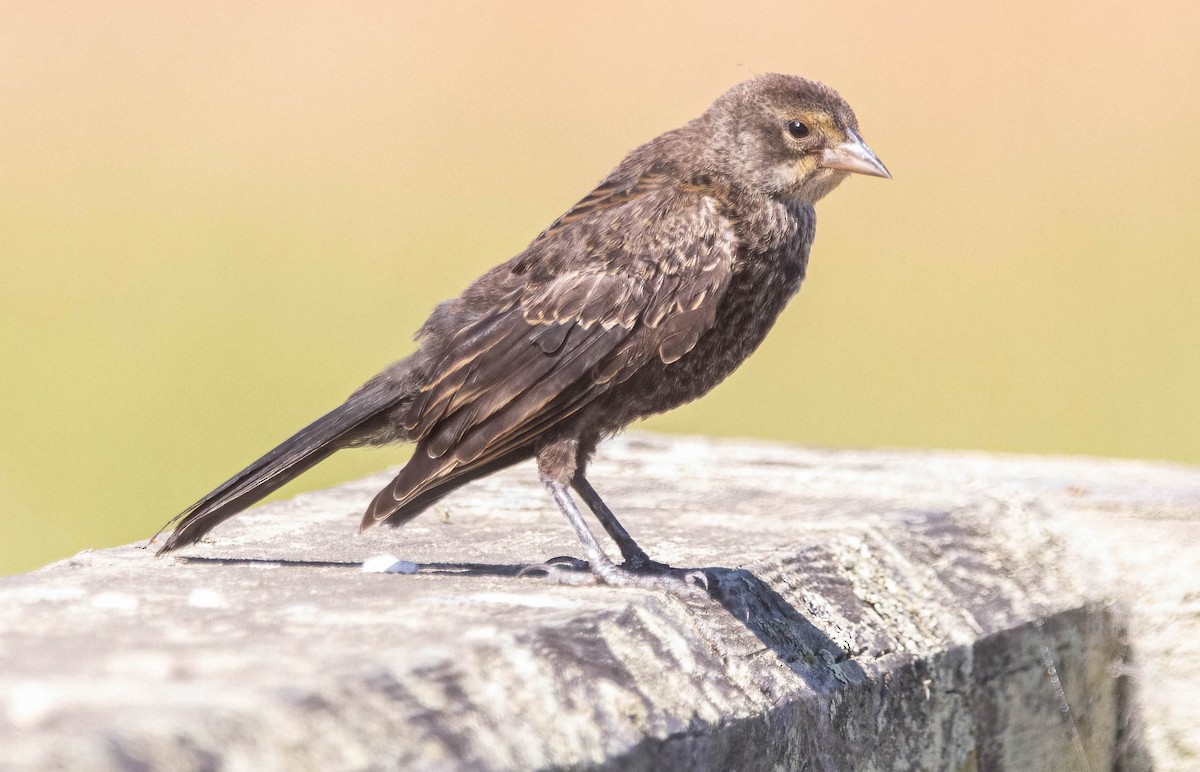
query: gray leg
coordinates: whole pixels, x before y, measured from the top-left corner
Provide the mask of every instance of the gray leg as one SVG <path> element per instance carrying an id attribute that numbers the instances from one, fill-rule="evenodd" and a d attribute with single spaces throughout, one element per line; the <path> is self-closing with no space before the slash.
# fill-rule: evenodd
<path id="1" fill-rule="evenodd" d="M 600 583 L 617 586 L 630 586 L 666 591 L 682 595 L 707 594 L 707 577 L 703 572 L 672 569 L 665 565 L 651 562 L 582 476 L 579 439 L 566 438 L 540 446 L 536 454 L 540 479 L 571 526 L 583 548 L 588 562 L 584 572 L 582 563 L 569 558 L 558 558 L 547 564 L 526 567 L 520 574 L 542 573 L 552 582 L 568 584 Z M 607 555 L 588 526 L 570 493 L 568 485 L 574 486 L 618 545 L 626 563 L 618 566 Z"/>
<path id="2" fill-rule="evenodd" d="M 604 551 L 588 526 L 566 487 L 561 483 L 551 480 L 542 480 L 544 485 L 570 524 L 582 546 L 592 571 L 602 579 L 616 570 L 616 566 Z"/>
<path id="3" fill-rule="evenodd" d="M 651 566 L 653 563 L 598 495 L 582 473 L 577 473 L 572 480 L 572 486 L 601 523 L 605 530 L 618 546 L 627 566 L 636 569 Z"/>
<path id="4" fill-rule="evenodd" d="M 524 572 L 542 572 L 552 581 L 567 584 L 595 582 L 616 586 L 631 586 L 693 596 L 707 595 L 707 576 L 701 571 L 676 570 L 659 564 L 650 564 L 640 571 L 630 567 L 616 565 L 603 551 L 564 484 L 550 479 L 543 479 L 543 483 L 577 535 L 590 564 L 590 574 L 553 565 L 531 566 Z"/>

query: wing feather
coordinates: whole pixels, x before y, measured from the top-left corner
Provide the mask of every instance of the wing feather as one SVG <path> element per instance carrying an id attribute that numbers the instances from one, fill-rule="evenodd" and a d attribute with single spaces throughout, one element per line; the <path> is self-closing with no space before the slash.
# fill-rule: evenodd
<path id="1" fill-rule="evenodd" d="M 604 184 L 548 229 L 528 250 L 510 263 L 513 281 L 490 312 L 478 314 L 431 359 L 430 376 L 412 403 L 404 424 L 418 445 L 413 458 L 371 505 L 363 519 L 364 530 L 379 522 L 403 523 L 458 484 L 486 470 L 529 456 L 539 435 L 573 417 L 607 390 L 626 380 L 654 355 L 669 366 L 686 355 L 714 323 L 719 303 L 733 273 L 733 230 L 701 191 L 671 185 L 669 176 L 652 171 L 632 182 Z"/>

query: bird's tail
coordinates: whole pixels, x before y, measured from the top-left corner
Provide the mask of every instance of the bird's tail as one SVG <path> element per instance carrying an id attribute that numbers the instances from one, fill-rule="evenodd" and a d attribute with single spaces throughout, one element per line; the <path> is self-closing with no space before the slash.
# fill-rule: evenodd
<path id="1" fill-rule="evenodd" d="M 172 519 L 151 540 L 152 544 L 164 530 L 174 526 L 174 530 L 158 551 L 159 555 L 196 542 L 217 525 L 265 497 L 339 449 L 355 443 L 368 430 L 372 420 L 384 415 L 408 396 L 401 391 L 387 388 L 381 384 L 372 389 L 370 383 L 340 406 L 310 424 L 212 491 Z"/>

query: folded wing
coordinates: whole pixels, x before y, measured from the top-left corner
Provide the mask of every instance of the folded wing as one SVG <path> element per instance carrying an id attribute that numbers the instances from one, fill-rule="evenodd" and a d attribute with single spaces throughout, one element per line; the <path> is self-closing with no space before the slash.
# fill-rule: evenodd
<path id="1" fill-rule="evenodd" d="M 413 457 L 392 483 L 375 497 L 362 521 L 363 530 L 382 522 L 398 526 L 462 483 L 530 456 L 538 436 L 566 422 L 608 390 L 627 379 L 652 356 L 669 365 L 684 356 L 713 324 L 717 308 L 732 273 L 732 230 L 710 200 L 698 191 L 674 188 L 663 175 L 646 174 L 627 184 L 602 186 L 563 217 L 511 263 L 512 281 L 491 306 L 444 343 L 430 370 L 431 374 L 405 413 L 405 427 L 418 444 Z"/>

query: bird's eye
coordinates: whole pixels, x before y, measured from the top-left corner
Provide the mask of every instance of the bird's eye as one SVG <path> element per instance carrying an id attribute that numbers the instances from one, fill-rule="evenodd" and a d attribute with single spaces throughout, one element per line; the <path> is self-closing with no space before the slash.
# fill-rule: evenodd
<path id="1" fill-rule="evenodd" d="M 787 130 L 791 137 L 798 139 L 802 139 L 810 135 L 810 130 L 808 125 L 800 121 L 790 121 L 787 125 Z"/>

